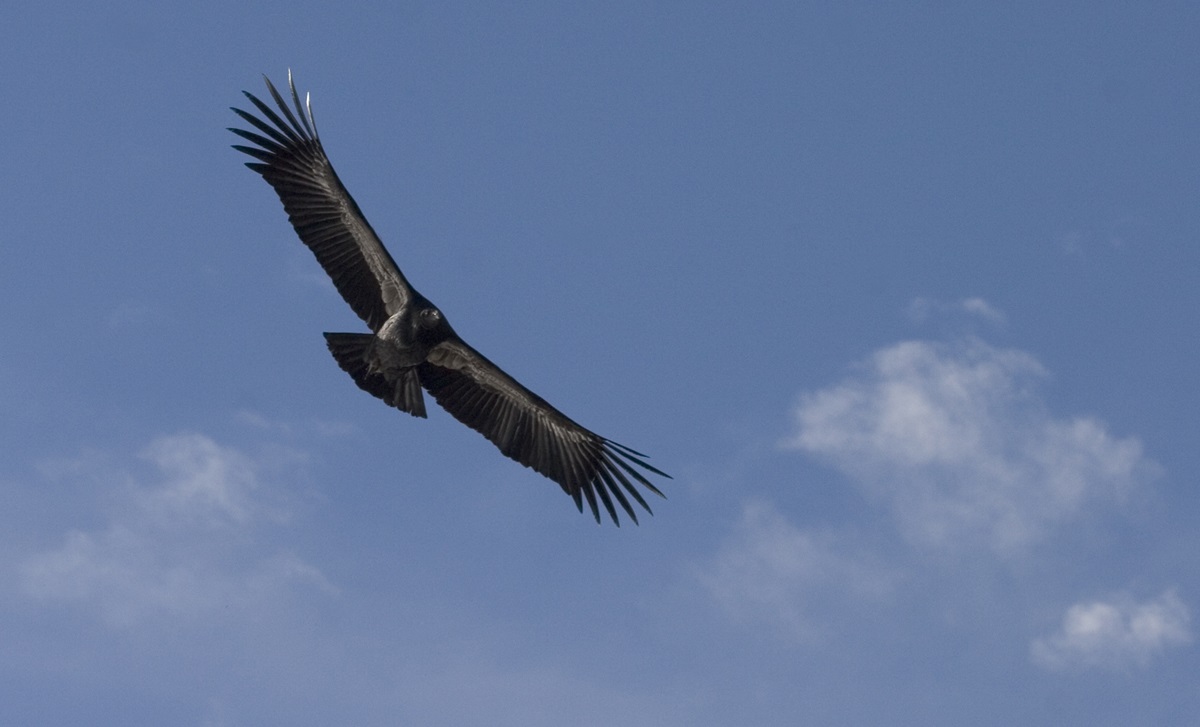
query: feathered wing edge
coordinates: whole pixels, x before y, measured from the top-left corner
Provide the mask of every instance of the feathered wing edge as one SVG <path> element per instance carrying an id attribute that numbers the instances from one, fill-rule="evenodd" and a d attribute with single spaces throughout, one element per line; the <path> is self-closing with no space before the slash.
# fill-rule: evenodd
<path id="1" fill-rule="evenodd" d="M 266 104 L 249 92 L 242 92 L 274 126 L 268 125 L 250 113 L 235 108 L 231 109 L 243 119 L 268 136 L 283 148 L 320 141 L 311 106 L 311 98 L 307 93 L 303 105 L 295 86 L 292 74 L 289 68 L 288 82 L 295 114 L 267 76 L 263 76 L 266 86 L 277 106 L 287 119 L 287 124 Z M 235 147 L 249 155 L 264 159 L 268 164 L 246 163 L 250 168 L 261 173 L 269 168 L 272 157 L 278 150 L 262 143 L 263 137 L 230 127 L 232 132 L 264 147 L 265 151 L 259 149 Z"/>
<path id="2" fill-rule="evenodd" d="M 411 288 L 396 264 L 335 172 L 323 149 L 308 98 L 302 104 L 289 70 L 290 106 L 268 78 L 264 79 L 277 110 L 247 91 L 243 93 L 258 111 L 258 115 L 236 108 L 231 109 L 254 130 L 229 127 L 230 131 L 255 146 L 236 144 L 233 148 L 254 158 L 247 166 L 260 174 L 276 191 L 298 236 L 313 253 L 344 299 L 373 331 L 379 328 L 392 312 L 405 304 L 412 294 Z"/>
<path id="3" fill-rule="evenodd" d="M 652 514 L 637 485 L 664 498 L 663 494 L 640 470 L 667 478 L 671 477 L 645 461 L 646 455 L 587 430 L 538 397 L 462 341 L 440 343 L 431 353 L 428 361 L 419 366 L 422 385 L 448 413 L 492 442 L 506 456 L 557 482 L 574 500 L 581 513 L 585 499 L 597 522 L 601 522 L 600 505 L 619 527 L 618 504 L 636 525 L 638 518 L 630 499 Z"/>

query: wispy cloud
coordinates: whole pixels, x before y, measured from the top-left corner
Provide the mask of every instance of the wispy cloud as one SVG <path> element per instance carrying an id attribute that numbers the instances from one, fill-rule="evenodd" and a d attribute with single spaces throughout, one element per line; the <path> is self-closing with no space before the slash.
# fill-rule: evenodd
<path id="1" fill-rule="evenodd" d="M 1060 418 L 1051 414 L 1036 389 L 1046 372 L 1033 356 L 1020 351 L 994 348 L 975 338 L 949 344 L 920 341 L 903 342 L 878 351 L 843 383 L 803 396 L 795 411 L 796 431 L 784 445 L 825 459 L 876 498 L 888 504 L 909 541 L 931 547 L 952 548 L 979 543 L 1005 555 L 1022 550 L 1094 502 L 1117 502 L 1156 466 L 1145 458 L 1138 439 L 1112 437 L 1103 422 L 1089 417 Z"/>
<path id="2" fill-rule="evenodd" d="M 1125 247 L 1125 241 L 1118 229 L 1119 224 L 1112 224 L 1102 228 L 1076 228 L 1061 234 L 1057 240 L 1058 247 L 1063 253 L 1073 256 L 1084 255 L 1093 251 L 1106 249 L 1117 250 Z"/>
<path id="3" fill-rule="evenodd" d="M 199 519 L 211 525 L 244 524 L 253 517 L 258 506 L 255 497 L 260 487 L 256 465 L 252 459 L 235 449 L 223 447 L 203 435 L 183 435 L 156 439 L 142 452 L 142 457 L 156 466 L 164 480 L 156 487 L 137 492 L 136 499 L 143 512 L 156 521 Z"/>
<path id="4" fill-rule="evenodd" d="M 239 422 L 255 429 L 272 432 L 289 437 L 302 436 L 311 436 L 333 438 L 352 436 L 360 432 L 358 426 L 348 422 L 315 418 L 299 421 L 288 421 L 271 418 L 255 410 L 242 409 L 235 414 L 235 419 Z"/>
<path id="5" fill-rule="evenodd" d="M 155 615 L 190 617 L 219 609 L 240 608 L 276 598 L 291 584 L 302 583 L 333 591 L 319 571 L 292 553 L 258 546 L 254 537 L 264 523 L 277 523 L 287 517 L 286 501 L 261 475 L 267 464 L 197 433 L 159 438 L 146 448 L 141 457 L 154 467 L 151 483 L 133 482 L 120 496 L 122 507 L 113 513 L 106 527 L 93 532 L 69 530 L 60 547 L 28 556 L 20 567 L 21 588 L 26 596 L 46 601 L 77 602 L 96 609 L 109 625 L 129 626 Z"/>
<path id="6" fill-rule="evenodd" d="M 911 302 L 907 309 L 907 315 L 913 322 L 922 323 L 935 316 L 946 317 L 967 315 L 978 318 L 993 324 L 1001 325 L 1006 322 L 1005 314 L 982 298 L 976 297 L 965 298 L 955 302 L 949 303 L 924 297 L 918 297 Z"/>
<path id="7" fill-rule="evenodd" d="M 852 549 L 845 538 L 829 532 L 807 532 L 794 527 L 768 502 L 756 501 L 747 504 L 737 525 L 713 559 L 698 572 L 699 579 L 717 603 L 735 619 L 745 622 L 764 622 L 795 638 L 804 640 L 819 634 L 823 630 L 810 612 L 819 602 L 864 597 L 879 598 L 891 590 L 896 576 L 865 555 Z"/>
<path id="8" fill-rule="evenodd" d="M 1151 659 L 1170 647 L 1176 647 L 1189 643 L 1192 639 L 1189 610 L 1173 590 L 1168 590 L 1156 599 L 1138 604 L 1125 593 L 1109 601 L 1096 601 L 1073 605 L 1066 611 L 1060 631 L 1035 641 L 1031 644 L 1031 658 L 1040 666 L 1054 671 L 1095 668 L 1122 670 L 1134 667 L 1145 668 Z"/>

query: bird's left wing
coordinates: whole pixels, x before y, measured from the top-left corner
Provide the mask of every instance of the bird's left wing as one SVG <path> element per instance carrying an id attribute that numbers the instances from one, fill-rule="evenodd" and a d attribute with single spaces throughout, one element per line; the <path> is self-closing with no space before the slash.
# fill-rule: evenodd
<path id="1" fill-rule="evenodd" d="M 649 513 L 650 509 L 634 483 L 658 495 L 663 495 L 639 470 L 644 470 L 664 477 L 670 477 L 644 461 L 644 455 L 597 435 L 579 425 L 522 385 L 456 336 L 433 347 L 425 363 L 418 365 L 421 383 L 444 409 L 461 422 L 476 430 L 498 447 L 503 454 L 553 480 L 572 496 L 581 512 L 585 497 L 598 523 L 601 503 L 615 524 L 619 523 L 614 501 L 637 523 L 637 517 L 626 493 Z"/>
<path id="2" fill-rule="evenodd" d="M 250 93 L 244 92 L 263 118 L 237 108 L 231 109 L 258 132 L 235 128 L 229 130 L 257 146 L 234 145 L 234 148 L 256 158 L 246 166 L 262 175 L 278 194 L 299 237 L 314 254 L 342 296 L 374 332 L 393 314 L 405 306 L 413 295 L 413 290 L 333 169 L 318 137 L 310 105 L 301 103 L 289 71 L 289 84 L 295 115 L 268 78 L 264 79 L 280 113 Z"/>

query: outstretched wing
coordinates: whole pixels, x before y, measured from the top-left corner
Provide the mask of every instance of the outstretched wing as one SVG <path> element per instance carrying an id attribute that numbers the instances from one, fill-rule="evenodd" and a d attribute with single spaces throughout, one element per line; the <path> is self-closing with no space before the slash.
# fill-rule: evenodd
<path id="1" fill-rule="evenodd" d="M 461 422 L 479 432 L 498 447 L 503 454 L 555 481 L 572 497 L 581 512 L 585 497 L 596 520 L 600 521 L 599 500 L 615 523 L 619 525 L 614 499 L 636 524 L 638 518 L 626 494 L 649 513 L 650 509 L 634 483 L 658 495 L 662 494 L 639 469 L 665 477 L 669 476 L 644 461 L 645 455 L 599 436 L 579 425 L 522 385 L 456 336 L 435 346 L 419 369 L 422 384 L 442 407 Z"/>
<path id="2" fill-rule="evenodd" d="M 233 128 L 228 129 L 256 146 L 233 145 L 258 161 L 246 163 L 248 167 L 262 175 L 278 194 L 293 226 L 303 243 L 310 249 L 351 308 L 375 332 L 393 314 L 405 306 L 413 295 L 412 289 L 349 193 L 340 181 L 327 157 L 317 134 L 310 103 L 301 104 L 289 71 L 289 84 L 295 115 L 268 78 L 265 83 L 282 116 L 249 92 L 244 92 L 262 117 L 236 108 L 231 109 L 258 131 Z"/>

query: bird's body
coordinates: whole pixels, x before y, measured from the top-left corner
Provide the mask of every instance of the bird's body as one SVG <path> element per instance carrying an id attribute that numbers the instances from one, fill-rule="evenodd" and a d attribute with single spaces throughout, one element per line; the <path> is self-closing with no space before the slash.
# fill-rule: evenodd
<path id="1" fill-rule="evenodd" d="M 303 105 L 288 74 L 295 115 L 268 79 L 266 84 L 283 117 L 250 93 L 245 94 L 266 120 L 239 109 L 233 111 L 257 130 L 229 129 L 257 146 L 234 146 L 257 160 L 246 164 L 265 178 L 277 192 L 296 232 L 330 276 L 341 295 L 366 324 L 372 333 L 325 333 L 327 345 L 340 367 L 363 389 L 388 404 L 418 417 L 426 417 L 423 389 L 458 420 L 481 433 L 509 457 L 557 482 L 581 510 L 585 498 L 598 522 L 601 504 L 615 523 L 619 523 L 614 501 L 636 522 L 636 514 L 626 494 L 650 511 L 634 483 L 662 495 L 640 470 L 667 476 L 644 460 L 644 455 L 586 430 L 515 380 L 460 338 L 439 309 L 410 285 L 335 173 L 320 143 L 309 104 Z"/>
<path id="2" fill-rule="evenodd" d="M 426 416 L 417 367 L 428 359 L 430 353 L 439 343 L 451 339 L 455 334 L 440 312 L 418 295 L 384 322 L 369 340 L 361 354 L 355 352 L 349 356 L 342 356 L 331 347 L 337 360 L 344 369 L 361 359 L 367 363 L 367 377 L 381 377 L 394 388 L 391 399 L 381 396 L 389 404 L 418 417 Z M 332 337 L 341 337 L 344 342 L 350 337 L 357 338 L 368 334 L 326 334 L 327 341 L 332 341 Z"/>

